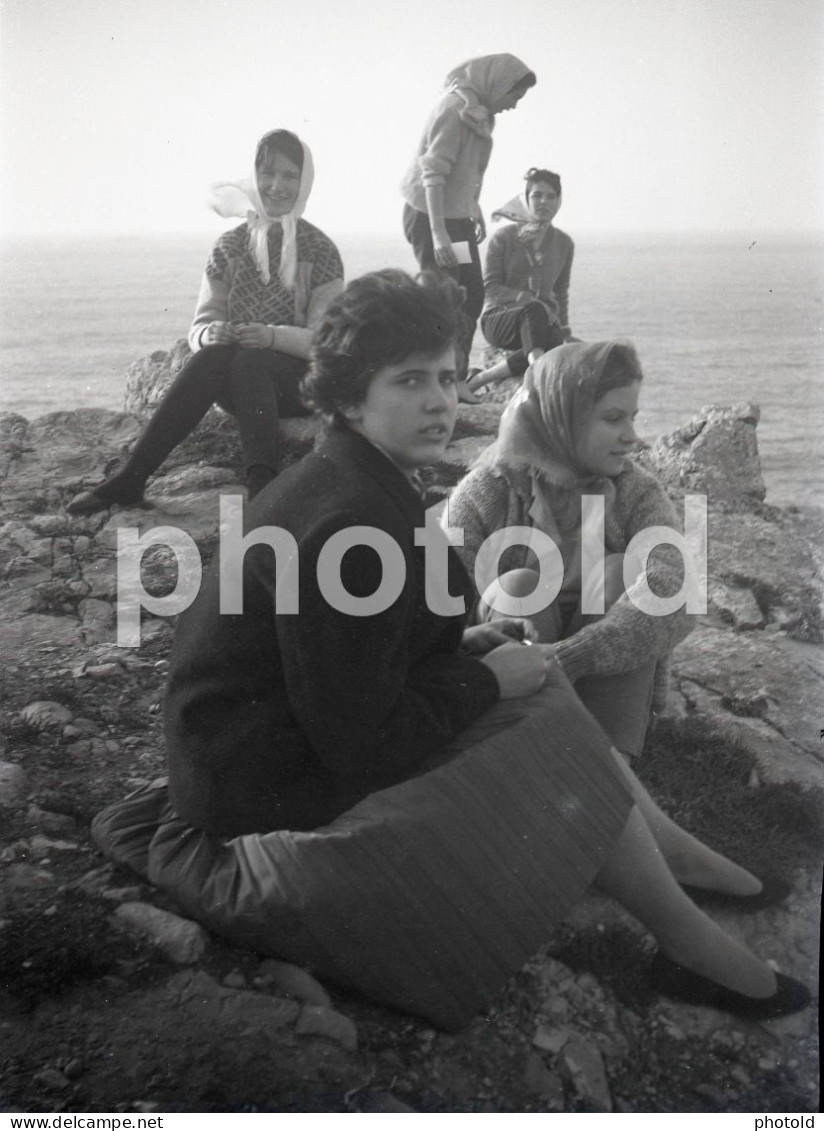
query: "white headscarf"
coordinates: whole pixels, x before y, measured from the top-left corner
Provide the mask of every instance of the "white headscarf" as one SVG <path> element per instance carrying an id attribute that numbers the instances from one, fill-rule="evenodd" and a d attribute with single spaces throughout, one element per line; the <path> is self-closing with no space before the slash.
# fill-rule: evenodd
<path id="1" fill-rule="evenodd" d="M 488 108 L 507 94 L 514 85 L 531 73 L 529 67 L 516 57 L 507 53 L 472 58 L 453 69 L 447 76 L 445 86 L 449 92 L 457 94 L 463 100 L 463 106 L 459 112 L 461 119 L 475 132 L 483 136 L 489 136 L 494 126 L 494 113 Z"/>
<path id="2" fill-rule="evenodd" d="M 252 176 L 236 182 L 220 182 L 211 187 L 209 205 L 222 217 L 245 217 L 249 227 L 249 245 L 264 284 L 270 283 L 268 236 L 271 226 L 279 224 L 283 227 L 283 239 L 279 270 L 279 278 L 290 290 L 295 288 L 297 262 L 297 222 L 303 213 L 314 180 L 314 168 L 311 152 L 306 144 L 298 138 L 303 151 L 303 160 L 299 190 L 292 210 L 280 217 L 268 217 L 259 192 L 257 174 L 258 156 L 262 148 L 278 134 L 289 133 L 284 130 L 274 130 L 263 136 L 256 147 Z"/>

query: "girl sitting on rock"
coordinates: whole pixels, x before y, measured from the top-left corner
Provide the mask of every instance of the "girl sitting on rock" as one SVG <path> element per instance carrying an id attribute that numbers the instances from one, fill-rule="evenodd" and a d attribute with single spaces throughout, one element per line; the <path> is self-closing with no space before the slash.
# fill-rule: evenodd
<path id="1" fill-rule="evenodd" d="M 495 384 L 509 377 L 518 377 L 545 352 L 571 339 L 567 299 L 575 244 L 567 234 L 554 226 L 553 221 L 562 203 L 560 176 L 553 172 L 532 167 L 526 174 L 524 193 L 493 213 L 493 217 L 515 221 L 499 228 L 491 237 L 486 255 L 484 276 L 485 302 L 481 320 L 482 332 L 491 346 L 515 352 L 491 367 L 471 373 L 468 385 L 472 391 Z"/>
<path id="2" fill-rule="evenodd" d="M 646 585 L 637 567 L 627 593 L 624 550 L 638 533 L 653 526 L 678 530 L 676 514 L 659 480 L 627 458 L 638 442 L 634 427 L 643 375 L 636 352 L 628 341 L 564 344 L 539 358 L 501 416 L 498 437 L 454 490 L 449 502 L 448 523 L 463 529 L 464 541 L 457 551 L 472 575 L 479 549 L 492 532 L 511 526 L 535 530 L 535 542 L 548 567 L 547 548 L 563 574 L 557 596 L 532 618 L 541 641 L 552 644 L 553 654 L 584 702 L 617 747 L 629 757 L 640 754 L 650 714 L 660 713 L 667 699 L 671 648 L 691 631 L 694 623 L 683 607 L 664 616 L 648 614 L 633 601 Z M 538 581 L 536 549 L 525 542 L 507 549 L 499 561 L 499 577 L 484 583 L 477 615 L 481 621 L 492 615 L 491 608 L 531 595 Z M 600 580 L 583 574 L 584 497 L 596 496 L 604 514 L 603 534 L 594 535 L 603 551 L 603 616 L 590 611 Z M 645 576 L 657 597 L 671 596 L 681 589 L 684 564 L 679 549 L 662 543 L 649 557 Z"/>
<path id="3" fill-rule="evenodd" d="M 236 417 L 243 449 L 249 499 L 277 474 L 279 466 L 278 418 L 307 414 L 300 398 L 299 384 L 307 369 L 311 334 L 328 302 L 342 291 L 343 269 L 338 250 L 325 234 L 302 218 L 314 177 L 311 153 L 305 143 L 286 129 L 266 134 L 257 145 L 251 179 L 240 183 L 215 185 L 213 207 L 223 216 L 245 215 L 246 221 L 219 237 L 207 263 L 188 343 L 194 352 L 158 406 L 122 469 L 103 483 L 74 497 L 66 508 L 71 514 L 88 514 L 115 504 L 127 506 L 141 503 L 147 481 L 174 448 L 188 436 L 215 402 Z"/>
<path id="4" fill-rule="evenodd" d="M 591 883 L 618 899 L 652 931 L 662 948 L 651 977 L 666 992 L 760 1017 L 801 1009 L 809 997 L 801 985 L 776 973 L 715 925 L 683 892 L 681 881 L 738 896 L 758 889 L 758 879 L 702 845 L 666 818 L 639 785 L 576 695 L 549 647 L 533 644 L 530 625 L 508 618 L 468 628 L 461 607 L 472 594 L 468 576 L 435 522 L 428 521 L 417 472 L 444 455 L 457 414 L 458 287 L 443 276 L 417 283 L 399 271 L 382 271 L 356 280 L 328 308 L 316 334 L 307 392 L 330 424 L 324 444 L 276 479 L 252 504 L 249 526 L 261 535 L 222 583 L 217 557 L 195 602 L 178 620 L 165 705 L 169 777 L 102 812 L 92 826 L 102 851 L 159 885 L 186 912 L 236 943 L 310 967 L 315 974 L 453 1030 L 469 1021 L 536 950 Z M 221 613 L 221 591 L 227 586 L 243 596 L 243 612 Z M 273 527 L 282 533 L 277 554 L 271 544 Z"/>

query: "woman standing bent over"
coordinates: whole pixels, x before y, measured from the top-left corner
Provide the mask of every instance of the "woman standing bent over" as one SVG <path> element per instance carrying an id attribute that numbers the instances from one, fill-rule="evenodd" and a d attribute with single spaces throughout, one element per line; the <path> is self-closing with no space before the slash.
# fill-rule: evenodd
<path id="1" fill-rule="evenodd" d="M 485 226 L 479 201 L 483 178 L 490 156 L 496 114 L 513 109 L 537 78 L 522 61 L 510 54 L 497 54 L 471 59 L 448 73 L 445 91 L 429 117 L 415 157 L 407 171 L 401 187 L 405 202 L 403 217 L 404 232 L 422 269 L 438 267 L 449 271 L 466 290 L 465 323 L 459 344 L 459 399 L 471 402 L 477 400 L 464 386 L 475 329 L 484 301 L 483 278 L 477 246 L 485 239 Z M 465 244 L 462 257 L 456 252 L 455 244 Z"/>

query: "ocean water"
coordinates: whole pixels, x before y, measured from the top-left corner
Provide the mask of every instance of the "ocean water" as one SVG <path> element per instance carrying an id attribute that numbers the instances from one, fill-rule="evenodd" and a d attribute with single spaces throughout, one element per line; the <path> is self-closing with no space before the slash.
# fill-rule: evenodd
<path id="1" fill-rule="evenodd" d="M 635 342 L 646 373 L 638 427 L 648 440 L 688 419 L 704 405 L 753 401 L 760 405 L 759 445 L 770 502 L 821 505 L 824 405 L 824 251 L 821 241 L 770 237 L 748 242 L 743 238 L 611 237 L 577 236 L 571 293 L 571 324 L 577 336 L 587 340 L 622 336 Z M 88 406 L 122 408 L 125 373 L 130 361 L 159 349 L 167 349 L 188 331 L 203 267 L 213 237 L 207 236 L 135 236 L 8 240 L 0 245 L 0 409 L 32 418 L 51 411 Z M 349 236 L 338 240 L 348 277 L 383 266 L 415 267 L 403 237 Z"/>

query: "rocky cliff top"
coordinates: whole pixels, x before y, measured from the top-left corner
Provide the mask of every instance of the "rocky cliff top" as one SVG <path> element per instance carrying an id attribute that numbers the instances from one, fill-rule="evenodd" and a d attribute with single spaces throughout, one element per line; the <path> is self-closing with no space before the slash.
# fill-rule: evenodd
<path id="1" fill-rule="evenodd" d="M 117 648 L 117 529 L 177 526 L 193 537 L 205 561 L 216 545 L 220 493 L 241 493 L 239 448 L 232 420 L 214 411 L 149 484 L 149 508 L 118 509 L 79 519 L 66 514 L 64 504 L 77 490 L 94 483 L 121 459 L 188 349 L 180 343 L 131 366 L 124 413 L 92 410 L 53 413 L 33 421 L 0 415 L 0 656 L 5 691 L 0 706 L 0 868 L 0 954 L 21 992 L 0 1035 L 0 1059 L 7 1058 L 6 1094 L 24 1110 L 156 1110 L 190 1098 L 188 1110 L 210 1110 L 272 1095 L 271 1070 L 282 1079 L 278 1102 L 342 1104 L 290 1110 L 558 1111 L 563 1110 L 815 1110 L 815 1010 L 765 1026 L 748 1027 L 713 1012 L 665 1004 L 625 1006 L 605 984 L 547 955 L 537 958 L 490 1012 L 458 1037 L 442 1037 L 420 1024 L 350 1000 L 232 949 L 187 924 L 150 888 L 102 863 L 88 841 L 87 822 L 93 811 L 163 771 L 159 713 L 172 618 L 145 612 L 140 649 Z M 817 516 L 769 506 L 758 461 L 756 405 L 702 407 L 693 419 L 639 453 L 639 460 L 662 477 L 678 506 L 686 492 L 709 498 L 708 614 L 676 651 L 669 725 L 699 722 L 752 755 L 742 789 L 818 790 L 824 778 L 818 716 L 822 676 L 821 575 L 814 553 L 822 528 Z M 728 925 L 795 975 L 817 982 L 818 848 L 798 873 L 790 905 Z M 461 409 L 453 443 L 432 476 L 433 489 L 445 495 L 496 432 L 504 391 L 494 400 Z M 167 547 L 157 544 L 143 555 L 143 584 L 159 597 L 174 587 L 178 565 Z M 582 911 L 582 930 L 638 940 L 622 918 L 596 900 Z M 315 441 L 313 421 L 284 421 L 288 460 L 299 458 Z M 259 1020 L 258 1038 L 250 1043 L 244 1017 Z M 688 1078 L 678 1065 L 700 1062 L 700 1078 Z M 779 834 L 754 827 L 753 838 Z M 191 1094 L 179 1091 L 189 1073 Z"/>

